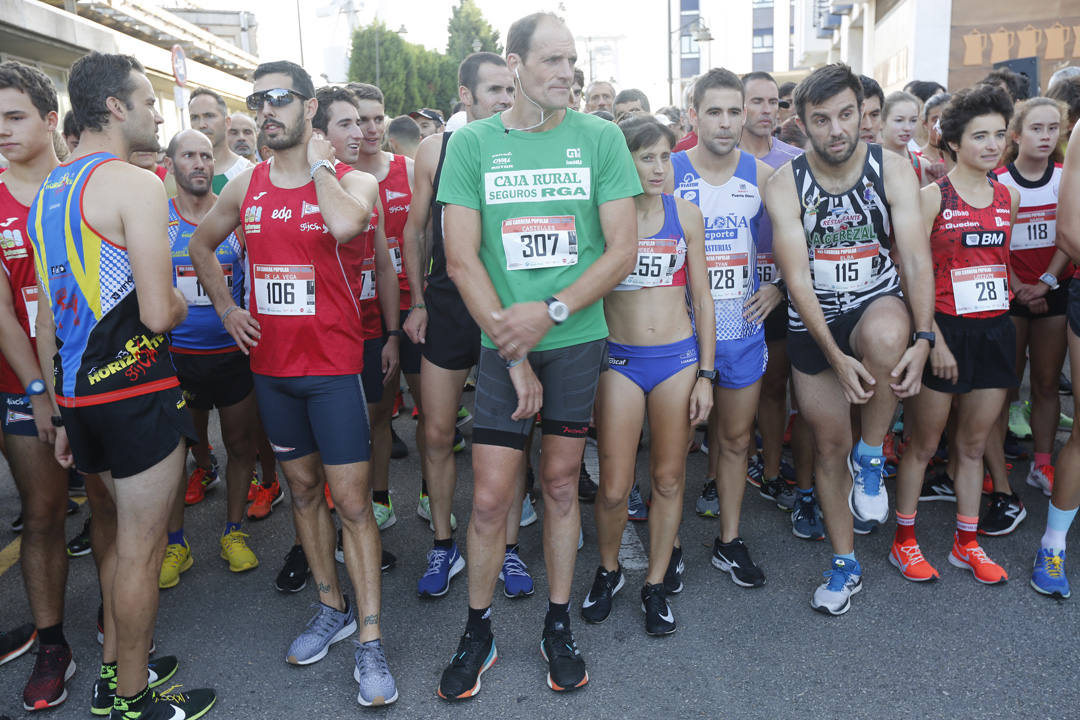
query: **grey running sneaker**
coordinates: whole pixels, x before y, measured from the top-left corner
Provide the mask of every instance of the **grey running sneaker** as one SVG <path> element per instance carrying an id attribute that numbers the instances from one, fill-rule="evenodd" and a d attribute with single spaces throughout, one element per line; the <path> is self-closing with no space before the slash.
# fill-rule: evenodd
<path id="1" fill-rule="evenodd" d="M 718 493 L 715 479 L 709 479 L 705 484 L 701 494 L 696 501 L 696 511 L 699 516 L 706 517 L 718 517 L 719 511 Z"/>
<path id="2" fill-rule="evenodd" d="M 759 493 L 763 498 L 773 501 L 779 509 L 787 511 L 792 511 L 795 501 L 795 491 L 784 481 L 778 477 L 770 479 L 763 479 L 759 489 Z"/>
<path id="3" fill-rule="evenodd" d="M 354 678 L 359 684 L 359 690 L 357 698 L 359 704 L 366 707 L 388 705 L 398 700 L 398 693 L 394 679 L 389 669 L 384 651 L 380 639 L 362 643 L 356 642 Z"/>
<path id="4" fill-rule="evenodd" d="M 286 662 L 296 665 L 307 665 L 318 661 L 325 657 L 331 645 L 345 639 L 357 630 L 355 607 L 345 595 L 346 610 L 340 611 L 321 603 L 312 604 L 318 610 L 304 630 L 292 643 L 287 654 Z"/>

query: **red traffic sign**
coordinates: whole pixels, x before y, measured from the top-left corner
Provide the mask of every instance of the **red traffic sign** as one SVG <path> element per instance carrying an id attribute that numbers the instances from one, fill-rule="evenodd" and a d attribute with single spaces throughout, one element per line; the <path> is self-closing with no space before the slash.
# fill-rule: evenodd
<path id="1" fill-rule="evenodd" d="M 180 45 L 177 44 L 172 47 L 171 56 L 173 73 L 176 84 L 181 87 L 185 86 L 188 78 L 185 53 Z"/>

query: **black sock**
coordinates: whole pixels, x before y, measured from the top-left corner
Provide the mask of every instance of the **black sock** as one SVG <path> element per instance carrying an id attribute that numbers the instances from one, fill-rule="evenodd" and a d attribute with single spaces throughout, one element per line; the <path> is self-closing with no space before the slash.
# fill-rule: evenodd
<path id="1" fill-rule="evenodd" d="M 519 547 L 517 543 L 511 544 L 506 544 L 506 552 L 513 552 L 517 553 L 519 551 Z"/>
<path id="2" fill-rule="evenodd" d="M 41 645 L 65 645 L 67 644 L 63 631 L 63 623 L 44 628 L 38 628 L 38 638 Z"/>
<path id="3" fill-rule="evenodd" d="M 491 606 L 483 609 L 475 609 L 469 606 L 466 631 L 472 633 L 474 637 L 487 637 L 491 635 Z"/>
<path id="4" fill-rule="evenodd" d="M 421 495 L 428 495 L 428 488 L 426 483 L 426 479 L 422 477 L 421 482 Z"/>
<path id="5" fill-rule="evenodd" d="M 390 500 L 389 495 L 389 490 L 385 491 L 372 491 L 373 501 L 384 505 L 389 505 Z"/>
<path id="6" fill-rule="evenodd" d="M 569 626 L 570 619 L 569 616 L 569 603 L 556 603 L 549 601 L 548 611 L 545 620 L 545 626 L 550 627 L 557 622 L 561 622 L 565 626 Z"/>
<path id="7" fill-rule="evenodd" d="M 143 690 L 132 696 L 117 696 L 119 697 L 130 705 L 132 709 L 142 709 L 142 707 L 152 701 L 153 695 L 150 691 L 148 686 L 145 686 Z"/>
<path id="8" fill-rule="evenodd" d="M 678 546 L 674 546 L 670 563 L 673 565 L 677 565 L 682 555 L 682 549 Z"/>
<path id="9" fill-rule="evenodd" d="M 452 547 L 453 541 L 452 537 L 443 540 L 437 539 L 434 540 L 434 547 L 442 549 L 449 549 Z"/>

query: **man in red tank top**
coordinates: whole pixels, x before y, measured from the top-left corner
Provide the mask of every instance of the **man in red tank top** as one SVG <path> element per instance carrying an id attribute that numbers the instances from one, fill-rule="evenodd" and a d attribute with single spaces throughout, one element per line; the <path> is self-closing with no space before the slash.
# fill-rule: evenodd
<path id="1" fill-rule="evenodd" d="M 0 321 L 0 410 L 4 444 L 22 507 L 23 529 L 19 557 L 29 604 L 40 645 L 37 661 L 23 694 L 24 707 L 31 710 L 58 705 L 63 699 L 66 669 L 75 665 L 62 628 L 67 559 L 64 544 L 64 523 L 67 500 L 67 474 L 54 459 L 52 449 L 55 433 L 51 419 L 53 411 L 35 352 L 35 326 L 38 288 L 32 247 L 26 232 L 28 212 L 40 185 L 59 163 L 50 138 L 57 125 L 57 97 L 51 82 L 42 72 L 11 61 L 0 65 L 0 147 L 11 166 L 0 177 Z M 19 653 L 29 650 L 34 637 L 30 635 Z"/>
<path id="2" fill-rule="evenodd" d="M 250 357 L 264 427 L 288 481 L 293 499 L 296 528 L 319 592 L 318 612 L 287 649 L 286 658 L 290 664 L 307 665 L 324 658 L 330 646 L 353 635 L 360 626 L 355 672 L 360 685 L 358 702 L 366 706 L 393 703 L 398 695 L 381 643 L 381 545 L 370 501 L 370 431 L 359 374 L 363 365 L 363 332 L 354 278 L 355 268 L 342 246 L 355 242 L 367 231 L 377 192 L 376 180 L 334 161 L 333 148 L 321 132 L 312 132 L 312 120 L 319 106 L 309 74 L 294 63 L 281 61 L 261 64 L 254 73 L 254 92 L 246 99 L 275 156 L 231 179 L 189 243 L 189 252 L 199 278 L 232 337 Z M 235 303 L 213 252 L 237 225 L 244 229 L 251 286 L 246 310 Z M 334 563 L 335 530 L 323 493 L 323 478 L 329 484 L 343 529 L 344 560 L 357 596 L 353 602 L 341 591 Z"/>
<path id="3" fill-rule="evenodd" d="M 385 126 L 383 93 L 376 86 L 363 83 L 350 83 L 349 88 L 358 97 L 359 121 L 364 134 L 356 162 L 350 164 L 354 169 L 372 174 L 378 181 L 380 203 L 385 212 L 385 236 L 391 259 L 398 277 L 400 314 L 393 319 L 383 313 L 383 323 L 387 331 L 387 343 L 397 343 L 401 370 L 405 375 L 410 393 L 418 409 L 422 409 L 420 386 L 421 353 L 419 345 L 412 342 L 400 331 L 412 307 L 424 307 L 420 287 L 413 301 L 403 261 L 401 242 L 411 203 L 414 172 L 413 161 L 405 156 L 392 154 L 381 150 Z M 391 443 L 400 444 L 391 427 L 391 415 L 399 385 L 399 374 L 396 370 L 386 375 L 383 398 L 372 408 L 373 448 L 373 473 L 372 486 L 375 497 L 375 511 L 381 527 L 387 527 L 396 520 L 389 496 L 389 462 L 391 455 Z M 418 449 L 423 457 L 424 417 L 420 411 L 416 433 Z"/>

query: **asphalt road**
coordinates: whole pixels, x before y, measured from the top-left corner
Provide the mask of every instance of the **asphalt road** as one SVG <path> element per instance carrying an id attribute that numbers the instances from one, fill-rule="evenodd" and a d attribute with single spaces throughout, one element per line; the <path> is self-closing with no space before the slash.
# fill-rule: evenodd
<path id="1" fill-rule="evenodd" d="M 599 627 L 585 624 L 576 613 L 598 563 L 592 507 L 583 505 L 585 547 L 579 552 L 571 611 L 578 643 L 587 659 L 591 684 L 565 696 L 548 690 L 538 644 L 547 595 L 538 523 L 521 531 L 522 556 L 536 579 L 538 592 L 532 598 L 510 601 L 497 591 L 493 615 L 500 660 L 484 677 L 482 693 L 472 700 L 453 707 L 435 697 L 437 681 L 463 630 L 467 602 L 465 573 L 456 578 L 447 597 L 421 601 L 414 592 L 432 538 L 426 523 L 414 515 L 420 475 L 412 422 L 404 412 L 394 425 L 413 451 L 390 467 L 397 524 L 383 533 L 384 547 L 398 555 L 398 566 L 383 577 L 384 641 L 400 693 L 399 702 L 387 709 L 365 710 L 357 705 L 351 644 L 341 642 L 318 664 L 296 668 L 283 661 L 287 646 L 309 618 L 316 595 L 312 585 L 294 596 L 277 593 L 272 584 L 294 534 L 287 500 L 267 520 L 247 527 L 261 566 L 235 576 L 217 555 L 225 502 L 221 489 L 187 512 L 186 530 L 196 561 L 176 588 L 162 592 L 156 636 L 159 652 L 181 658 L 176 680 L 189 688 L 215 686 L 219 701 L 209 718 L 341 718 L 358 716 L 491 718 L 528 717 L 650 718 L 655 717 L 764 718 L 1080 718 L 1080 599 L 1059 602 L 1037 595 L 1028 585 L 1031 562 L 1045 522 L 1046 498 L 1023 483 L 1027 462 L 1019 462 L 1011 477 L 1028 508 L 1029 517 L 1011 537 L 983 539 L 988 553 L 1011 573 L 1008 584 L 986 588 L 946 562 L 954 526 L 955 505 L 937 502 L 920 505 L 919 535 L 923 550 L 943 575 L 938 583 L 917 585 L 905 581 L 887 561 L 893 522 L 856 542 L 865 584 L 847 615 L 835 619 L 812 612 L 808 601 L 830 559 L 829 546 L 793 537 L 788 516 L 747 486 L 742 535 L 768 579 L 762 589 L 740 589 L 708 562 L 717 521 L 697 517 L 692 508 L 706 468 L 703 454 L 690 456 L 683 528 L 686 590 L 671 601 L 679 630 L 667 639 L 646 637 L 637 594 L 645 572 L 633 569 L 609 619 Z M 89 556 L 70 563 L 65 630 L 79 667 L 64 705 L 44 715 L 54 718 L 85 718 L 100 656 L 94 629 L 99 587 Z M 20 693 L 34 661 L 28 654 L 0 668 L 0 714 L 23 718 Z M 18 564 L 0 576 L 0 627 L 10 627 L 30 619 Z M 16 538 L 9 525 L 19 506 L 9 474 L 0 475 L 0 549 Z M 458 456 L 459 486 L 455 501 L 461 544 L 470 507 L 471 463 L 468 450 Z M 626 552 L 647 541 L 647 527 L 633 525 Z M 647 455 L 639 455 L 638 479 L 647 493 Z M 80 530 L 86 510 L 68 519 L 68 538 Z M 214 444 L 222 447 L 216 424 L 211 431 Z M 1080 585 L 1075 559 L 1071 579 Z"/>

